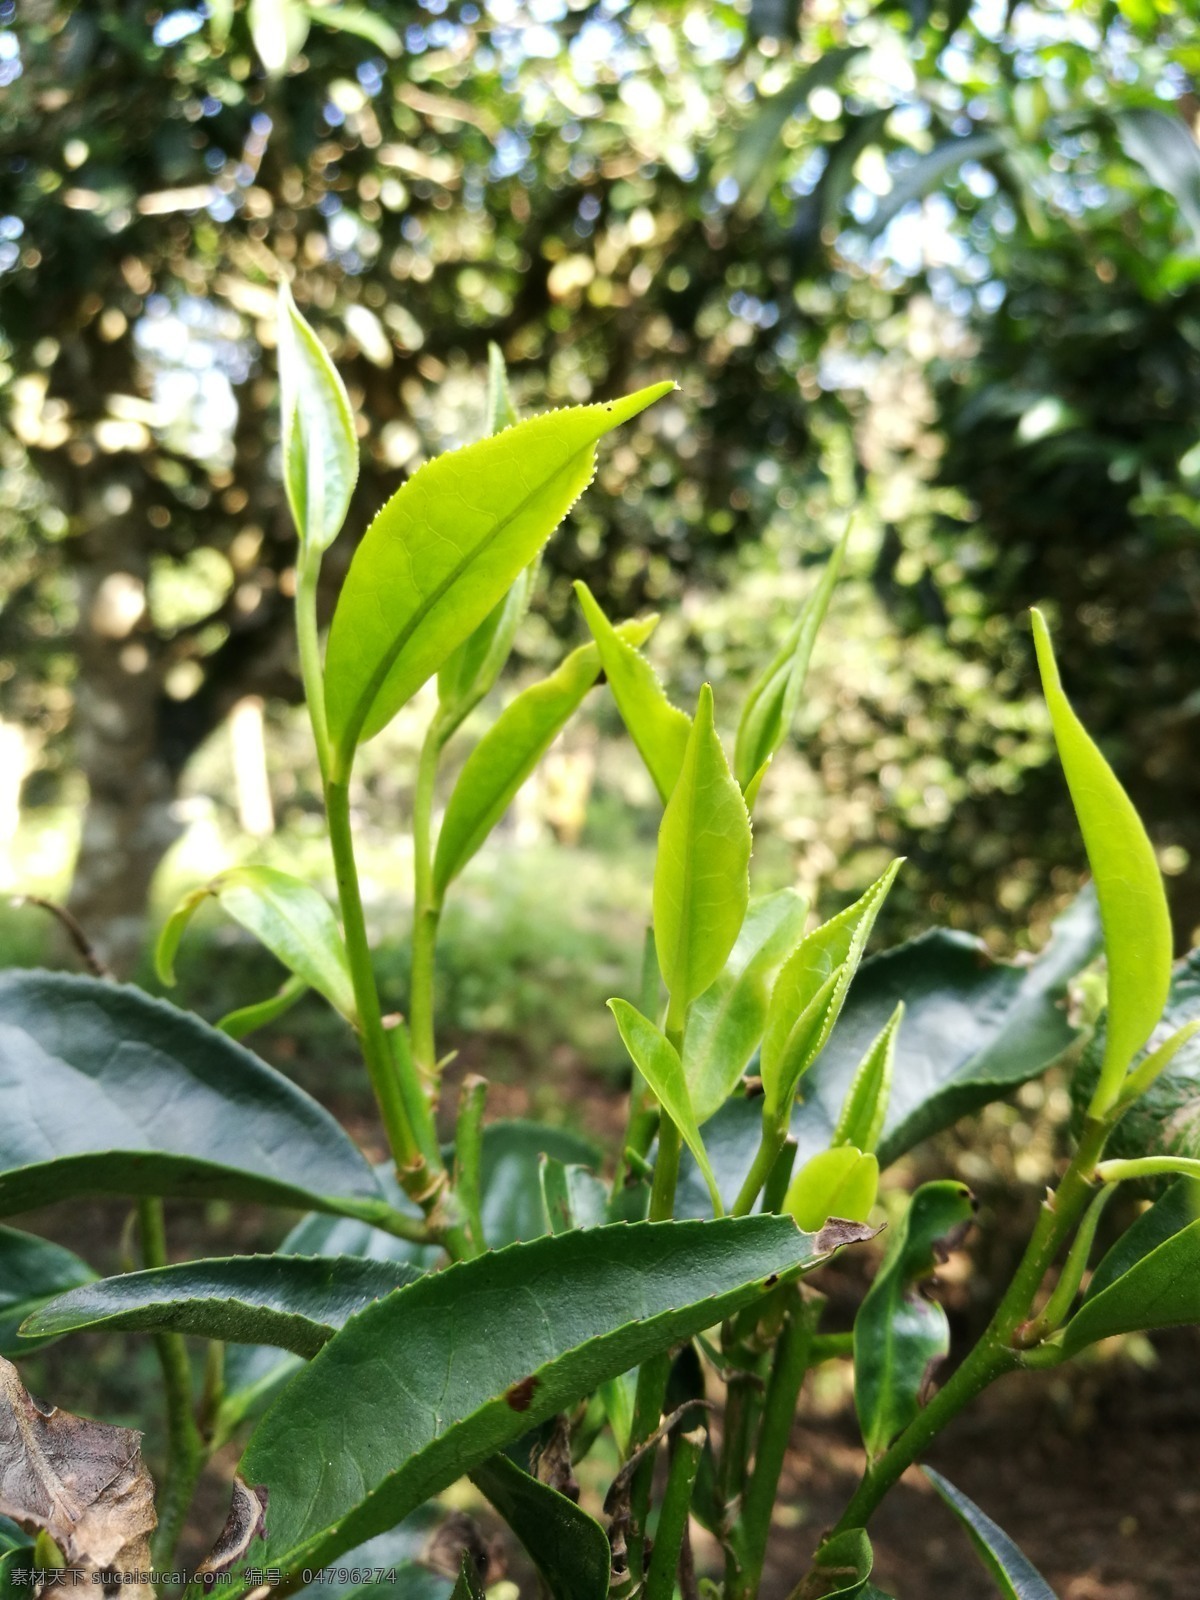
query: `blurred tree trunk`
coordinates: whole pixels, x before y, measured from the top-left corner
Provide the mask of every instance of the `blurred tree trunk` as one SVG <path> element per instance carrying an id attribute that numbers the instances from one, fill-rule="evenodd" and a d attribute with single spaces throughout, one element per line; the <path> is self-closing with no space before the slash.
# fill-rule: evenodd
<path id="1" fill-rule="evenodd" d="M 131 475 L 112 472 L 92 480 L 81 508 L 82 533 L 76 570 L 79 603 L 78 670 L 74 724 L 77 759 L 89 787 L 78 858 L 68 905 L 107 963 L 119 976 L 129 975 L 140 953 L 149 888 L 161 858 L 182 831 L 173 813 L 177 777 L 161 753 L 159 735 L 160 682 L 153 640 L 146 625 L 144 542 L 131 534 L 129 523 L 136 515 Z"/>

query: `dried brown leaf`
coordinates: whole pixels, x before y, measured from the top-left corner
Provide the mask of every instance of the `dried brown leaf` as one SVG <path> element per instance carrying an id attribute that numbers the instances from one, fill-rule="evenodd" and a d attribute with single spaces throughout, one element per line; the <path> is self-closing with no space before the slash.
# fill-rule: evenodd
<path id="1" fill-rule="evenodd" d="M 89 1420 L 37 1402 L 27 1392 L 14 1365 L 0 1357 L 0 1512 L 31 1531 L 44 1531 L 56 1542 L 70 1568 L 85 1574 L 112 1572 L 123 1574 L 149 1573 L 150 1565 L 149 1535 L 156 1525 L 154 1483 L 140 1456 L 140 1435 L 136 1431 Z M 135 1578 L 121 1583 L 120 1591 L 125 1600 L 153 1600 L 152 1586 Z"/>

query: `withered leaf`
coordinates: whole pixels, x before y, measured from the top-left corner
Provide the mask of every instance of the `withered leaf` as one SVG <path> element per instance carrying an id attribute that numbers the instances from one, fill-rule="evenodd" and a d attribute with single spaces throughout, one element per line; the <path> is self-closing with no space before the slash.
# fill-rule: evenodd
<path id="1" fill-rule="evenodd" d="M 212 1551 L 197 1570 L 196 1577 L 213 1575 L 224 1571 L 243 1555 L 255 1537 L 265 1533 L 265 1517 L 268 1500 L 268 1490 L 263 1486 L 249 1487 L 239 1475 L 234 1481 L 231 1505 L 226 1523 Z"/>
<path id="2" fill-rule="evenodd" d="M 133 1430 L 92 1421 L 34 1401 L 25 1388 L 14 1365 L 0 1357 L 0 1512 L 31 1531 L 44 1531 L 54 1540 L 71 1568 L 82 1573 L 148 1574 L 151 1566 L 149 1536 L 156 1524 L 154 1483 L 140 1457 L 140 1434 Z M 119 1586 L 124 1600 L 154 1600 L 151 1583 L 132 1578 Z"/>

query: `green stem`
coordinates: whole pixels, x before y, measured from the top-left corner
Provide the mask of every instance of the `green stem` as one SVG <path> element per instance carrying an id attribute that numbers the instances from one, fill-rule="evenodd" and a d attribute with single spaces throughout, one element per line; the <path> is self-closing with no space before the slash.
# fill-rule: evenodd
<path id="1" fill-rule="evenodd" d="M 322 666 L 319 643 L 317 615 L 317 593 L 320 565 L 319 555 L 304 551 L 298 564 L 295 608 L 298 646 L 302 680 L 323 783 L 328 781 L 330 754 Z"/>
<path id="2" fill-rule="evenodd" d="M 413 805 L 414 897 L 409 1022 L 413 1052 L 418 1071 L 429 1086 L 436 1085 L 437 1063 L 434 1022 L 435 1010 L 435 953 L 441 909 L 433 887 L 432 819 L 438 761 L 442 747 L 441 731 L 436 717 L 427 730 L 419 757 Z"/>
<path id="3" fill-rule="evenodd" d="M 966 1404 L 998 1377 L 1023 1365 L 1021 1329 L 1028 1322 L 1035 1296 L 1059 1248 L 1075 1226 L 1093 1194 L 1096 1167 L 1111 1126 L 1110 1119 L 1086 1121 L 1080 1144 L 1055 1194 L 1043 1202 L 1029 1244 L 1008 1289 L 987 1330 L 956 1372 L 891 1446 L 865 1473 L 862 1482 L 830 1537 L 853 1528 L 864 1528 L 884 1496 L 927 1446 Z"/>
<path id="4" fill-rule="evenodd" d="M 156 1568 L 169 1569 L 206 1459 L 206 1449 L 193 1410 L 193 1379 L 185 1340 L 182 1334 L 166 1332 L 153 1336 L 164 1382 L 167 1428 L 167 1459 L 157 1506 L 159 1520 L 153 1540 L 152 1557 Z M 163 1205 L 159 1198 L 140 1199 L 138 1209 L 143 1261 L 147 1269 L 168 1265 Z"/>
<path id="5" fill-rule="evenodd" d="M 643 1600 L 673 1600 L 681 1553 L 687 1528 L 692 1496 L 706 1436 L 702 1427 L 678 1435 L 672 1445 L 668 1479 L 659 1518 Z"/>
<path id="6" fill-rule="evenodd" d="M 770 1175 L 783 1148 L 787 1135 L 787 1128 L 776 1128 L 764 1122 L 763 1132 L 755 1158 L 731 1210 L 731 1216 L 743 1216 L 750 1213 Z"/>
<path id="7" fill-rule="evenodd" d="M 399 1179 L 406 1192 L 429 1214 L 436 1204 L 446 1179 L 430 1106 L 416 1072 L 401 1059 L 394 1059 L 383 1024 L 361 899 L 350 819 L 348 775 L 334 773 L 325 787 L 330 838 L 363 1054 Z"/>
<path id="8" fill-rule="evenodd" d="M 482 1218 L 482 1189 L 481 1174 L 483 1139 L 483 1121 L 488 1085 L 484 1078 L 471 1074 L 464 1080 L 461 1089 L 456 1127 L 455 1150 L 455 1189 L 473 1245 L 473 1255 L 483 1254 L 487 1247 Z"/>
<path id="9" fill-rule="evenodd" d="M 1040 1343 L 1046 1336 L 1059 1328 L 1068 1315 L 1087 1267 L 1097 1228 L 1104 1210 L 1115 1192 L 1114 1186 L 1105 1186 L 1096 1193 L 1072 1242 L 1066 1260 L 1050 1298 L 1024 1334 L 1030 1345 Z"/>
<path id="10" fill-rule="evenodd" d="M 754 1465 L 744 1494 L 741 1513 L 731 1539 L 738 1569 L 728 1590 L 728 1600 L 754 1600 L 759 1588 L 776 1497 L 801 1389 L 813 1357 L 815 1333 L 825 1302 L 820 1296 L 804 1296 L 797 1290 L 794 1304 L 777 1345 L 763 1407 L 762 1422 L 755 1451 Z"/>

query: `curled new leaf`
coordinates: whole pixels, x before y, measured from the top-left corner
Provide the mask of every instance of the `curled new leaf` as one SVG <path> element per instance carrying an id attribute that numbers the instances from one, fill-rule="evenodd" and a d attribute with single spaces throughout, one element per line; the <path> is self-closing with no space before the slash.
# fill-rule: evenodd
<path id="1" fill-rule="evenodd" d="M 844 1144 L 813 1156 L 793 1179 L 785 1197 L 783 1208 L 807 1232 L 818 1232 L 832 1217 L 865 1223 L 875 1202 L 878 1186 L 879 1168 L 876 1156 Z"/>
<path id="2" fill-rule="evenodd" d="M 1085 844 L 1099 902 L 1108 967 L 1108 1010 L 1105 1053 L 1096 1090 L 1095 1114 L 1105 1114 L 1116 1100 L 1124 1073 L 1160 1019 L 1171 978 L 1172 931 L 1162 879 L 1151 843 L 1134 807 L 1100 751 L 1073 710 L 1063 690 L 1044 618 L 1034 609 L 1033 626 L 1041 677 L 1061 762 Z"/>
<path id="3" fill-rule="evenodd" d="M 163 928 L 155 955 L 158 974 L 163 983 L 174 983 L 174 958 L 186 924 L 204 899 L 211 895 L 232 918 L 261 941 L 300 981 L 322 993 L 341 1014 L 353 1022 L 356 1012 L 346 947 L 331 909 L 317 890 L 291 875 L 262 865 L 228 869 L 202 888 L 186 894 Z"/>
<path id="4" fill-rule="evenodd" d="M 887 1113 L 894 1063 L 897 1033 L 905 1011 L 904 1001 L 900 1001 L 882 1030 L 869 1047 L 855 1074 L 834 1132 L 833 1145 L 851 1145 L 863 1151 L 874 1151 L 878 1145 Z"/>
<path id="5" fill-rule="evenodd" d="M 569 408 L 521 422 L 496 435 L 438 457 L 415 472 L 373 520 L 355 554 L 335 611 L 326 653 L 326 710 L 336 769 L 345 778 L 357 743 L 378 733 L 500 601 L 592 480 L 597 442 L 605 433 L 641 412 L 673 387 L 664 382 L 612 403 Z"/>
<path id="6" fill-rule="evenodd" d="M 923 1184 L 914 1194 L 904 1219 L 896 1229 L 887 1256 L 858 1312 L 854 1326 L 855 1402 L 867 1455 L 875 1457 L 916 1417 L 932 1370 L 949 1349 L 949 1326 L 944 1309 L 926 1294 L 932 1275 L 969 1226 L 975 1208 L 966 1186 L 948 1179 Z"/>
<path id="7" fill-rule="evenodd" d="M 342 527 L 358 474 L 358 448 L 354 420 L 346 390 L 324 346 L 297 309 L 287 286 L 280 288 L 277 328 L 284 486 L 302 546 L 320 553 L 330 545 Z"/>
<path id="8" fill-rule="evenodd" d="M 610 623 L 585 583 L 576 581 L 575 590 L 588 625 L 597 644 L 606 678 L 623 720 L 665 804 L 672 794 L 684 760 L 692 719 L 670 703 L 654 669 L 632 642 Z"/>
<path id="9" fill-rule="evenodd" d="M 478 851 L 536 765 L 582 701 L 600 673 L 600 659 L 594 643 L 574 650 L 548 678 L 525 689 L 510 703 L 468 757 L 448 803 L 437 843 L 433 873 L 435 895 L 441 900 L 451 882 Z M 646 623 L 627 624 L 630 637 L 645 636 Z"/>
<path id="10" fill-rule="evenodd" d="M 654 1025 L 625 1000 L 617 998 L 608 1001 L 629 1054 L 692 1153 L 709 1189 L 715 1213 L 719 1216 L 723 1214 L 723 1203 L 692 1108 L 681 1060 L 674 1046 Z"/>
<path id="11" fill-rule="evenodd" d="M 765 1117 L 781 1125 L 787 1119 L 800 1079 L 818 1057 L 836 1023 L 878 913 L 902 861 L 896 860 L 858 901 L 807 936 L 781 970 L 772 992 L 762 1046 L 762 1069 Z"/>
<path id="12" fill-rule="evenodd" d="M 751 852 L 751 827 L 742 794 L 731 774 L 713 722 L 712 689 L 703 686 L 679 774 L 660 826 L 654 880 L 654 935 L 660 969 L 670 997 L 671 1011 L 681 1026 L 688 1005 L 717 978 L 741 930 L 749 899 L 748 865 Z"/>
<path id="13" fill-rule="evenodd" d="M 838 577 L 849 529 L 835 548 L 813 593 L 808 598 L 777 654 L 751 688 L 740 717 L 736 736 L 734 770 L 750 804 L 751 784 L 755 793 L 766 765 L 783 742 L 795 718 L 814 645 Z"/>

